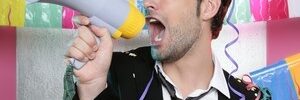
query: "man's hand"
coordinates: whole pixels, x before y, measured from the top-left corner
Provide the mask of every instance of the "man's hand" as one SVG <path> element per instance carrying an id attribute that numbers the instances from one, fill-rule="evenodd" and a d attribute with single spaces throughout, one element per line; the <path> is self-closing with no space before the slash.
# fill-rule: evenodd
<path id="1" fill-rule="evenodd" d="M 113 45 L 111 36 L 106 28 L 101 28 L 93 25 L 87 26 L 91 23 L 90 22 L 88 18 L 84 16 L 78 16 L 74 18 L 75 22 L 79 23 L 80 25 L 84 25 L 78 28 L 79 33 L 77 37 L 75 39 L 72 45 L 69 49 L 66 55 L 67 57 L 74 58 L 82 62 L 86 62 L 86 64 L 79 70 L 74 70 L 75 76 L 78 78 L 79 82 L 77 85 L 78 87 L 78 92 L 81 100 L 92 99 L 93 99 L 98 95 L 106 88 L 106 84 L 107 76 L 111 61 Z M 97 44 L 96 38 L 99 38 L 100 42 L 101 43 Z"/>

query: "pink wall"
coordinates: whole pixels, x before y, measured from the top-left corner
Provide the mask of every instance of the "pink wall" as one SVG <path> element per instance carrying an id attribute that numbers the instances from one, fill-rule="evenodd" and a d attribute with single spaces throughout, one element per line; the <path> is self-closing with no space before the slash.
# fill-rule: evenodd
<path id="1" fill-rule="evenodd" d="M 1 45 L 0 53 L 1 57 L 0 58 L 0 99 L 3 100 L 16 100 L 16 28 L 10 27 L 1 27 L 0 25 L 0 47 Z"/>
<path id="2" fill-rule="evenodd" d="M 271 64 L 276 62 L 279 60 L 295 54 L 298 53 L 300 53 L 300 17 L 296 18 L 292 18 L 288 19 L 276 20 L 268 21 L 267 24 L 267 64 Z"/>

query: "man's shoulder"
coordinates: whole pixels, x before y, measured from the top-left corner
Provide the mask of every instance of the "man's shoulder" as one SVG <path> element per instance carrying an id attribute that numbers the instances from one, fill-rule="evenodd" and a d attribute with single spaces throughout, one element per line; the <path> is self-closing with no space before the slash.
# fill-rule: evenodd
<path id="1" fill-rule="evenodd" d="M 120 68 L 116 66 L 129 66 L 133 67 L 136 66 L 142 66 L 137 68 L 143 68 L 147 66 L 148 67 L 154 66 L 155 61 L 152 59 L 151 52 L 151 47 L 147 46 L 149 47 L 142 47 L 128 51 L 124 52 L 114 52 L 112 57 L 111 66 L 111 67 L 116 68 Z"/>
<path id="2" fill-rule="evenodd" d="M 113 61 L 114 59 L 121 60 L 128 60 L 132 58 L 136 60 L 151 61 L 153 61 L 151 54 L 151 48 L 150 46 L 146 46 L 144 47 L 140 47 L 136 49 L 128 50 L 130 51 L 120 52 L 114 52 L 113 55 Z"/>
<path id="3" fill-rule="evenodd" d="M 231 99 L 229 100 L 238 100 L 242 97 L 244 96 L 246 100 L 256 100 L 258 98 L 262 98 L 267 95 L 269 94 L 263 94 L 263 92 L 256 86 L 252 83 L 248 82 L 245 82 L 244 80 L 237 78 L 236 78 L 232 76 L 229 77 L 229 73 L 227 71 L 223 70 L 224 71 L 224 75 L 226 79 L 228 87 L 230 92 L 230 95 Z"/>

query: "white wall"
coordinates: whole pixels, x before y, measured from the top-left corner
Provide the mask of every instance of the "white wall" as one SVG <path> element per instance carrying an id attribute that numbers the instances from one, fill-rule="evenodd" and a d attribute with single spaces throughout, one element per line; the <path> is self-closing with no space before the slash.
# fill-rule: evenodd
<path id="1" fill-rule="evenodd" d="M 242 24 L 236 25 L 240 32 L 239 39 L 235 44 L 228 48 L 228 52 L 232 57 L 238 64 L 239 68 L 238 72 L 233 75 L 239 76 L 243 75 L 258 69 L 262 67 L 266 66 L 266 22 L 254 22 L 256 23 L 252 23 Z M 226 25 L 227 26 L 224 26 L 221 32 L 219 37 L 215 40 L 214 39 L 212 47 L 214 52 L 219 58 L 219 60 L 223 68 L 229 72 L 230 72 L 235 69 L 235 67 L 226 56 L 224 52 L 225 46 L 228 43 L 237 37 L 237 33 L 230 26 Z"/>
<path id="2" fill-rule="evenodd" d="M 63 56 L 66 50 L 66 45 L 69 39 L 63 39 L 66 37 L 71 37 L 70 33 L 74 33 L 74 30 L 43 29 L 19 28 L 17 30 L 17 99 L 20 100 L 61 100 L 63 95 L 63 77 L 65 68 L 63 62 L 64 56 Z"/>

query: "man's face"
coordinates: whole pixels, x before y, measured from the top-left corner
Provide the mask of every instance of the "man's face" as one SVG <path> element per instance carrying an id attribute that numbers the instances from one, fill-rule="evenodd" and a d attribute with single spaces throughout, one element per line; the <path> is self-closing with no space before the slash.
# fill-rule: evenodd
<path id="1" fill-rule="evenodd" d="M 184 56 L 187 52 L 192 46 L 199 37 L 201 30 L 201 23 L 200 19 L 196 14 L 197 4 L 197 0 L 144 0 L 145 7 L 149 9 L 149 15 L 147 18 L 147 22 L 149 26 L 149 30 L 152 37 L 151 42 L 156 45 L 152 47 L 152 57 L 156 60 L 167 62 L 172 62 L 177 60 Z"/>

